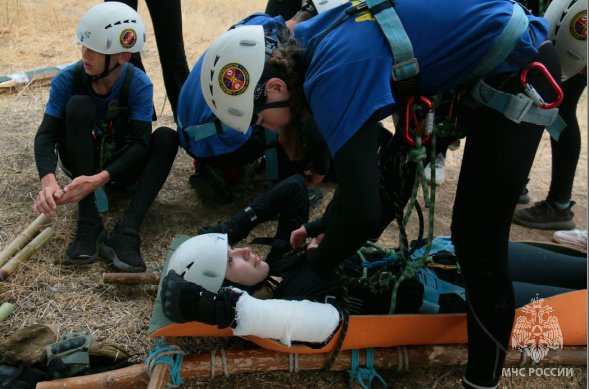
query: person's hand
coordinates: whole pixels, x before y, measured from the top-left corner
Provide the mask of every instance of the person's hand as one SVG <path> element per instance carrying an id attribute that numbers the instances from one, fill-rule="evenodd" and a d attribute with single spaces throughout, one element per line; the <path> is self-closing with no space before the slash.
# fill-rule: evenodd
<path id="1" fill-rule="evenodd" d="M 47 216 L 50 217 L 54 216 L 58 205 L 61 204 L 61 199 L 63 195 L 63 192 L 56 180 L 55 175 L 50 173 L 44 176 L 41 180 L 41 189 L 38 194 L 37 198 L 34 203 L 33 208 L 36 215 L 43 213 Z"/>
<path id="2" fill-rule="evenodd" d="M 311 166 L 310 168 L 305 170 L 303 173 L 304 180 L 305 180 L 308 186 L 312 187 L 322 182 L 325 176 L 317 173 L 315 171 Z"/>
<path id="3" fill-rule="evenodd" d="M 320 234 L 320 235 L 312 239 L 311 241 L 307 247 L 307 249 L 313 249 L 318 247 L 322 240 L 324 236 L 324 234 Z"/>
<path id="4" fill-rule="evenodd" d="M 96 189 L 109 181 L 109 175 L 105 170 L 99 173 L 91 176 L 79 176 L 72 180 L 70 184 L 66 185 L 63 189 L 64 194 L 58 203 L 59 204 L 76 203 L 90 194 Z"/>
<path id="5" fill-rule="evenodd" d="M 293 248 L 300 248 L 305 243 L 307 236 L 307 232 L 303 225 L 301 227 L 291 232 L 290 241 L 290 243 Z"/>
<path id="6" fill-rule="evenodd" d="M 220 328 L 226 328 L 233 324 L 235 320 L 235 307 L 241 293 L 237 292 L 230 288 L 222 288 L 217 295 L 192 282 L 187 281 L 173 270 L 170 270 L 163 280 L 160 296 L 164 315 L 170 320 L 178 323 L 182 323 L 192 321 L 197 321 L 212 325 L 216 325 Z"/>

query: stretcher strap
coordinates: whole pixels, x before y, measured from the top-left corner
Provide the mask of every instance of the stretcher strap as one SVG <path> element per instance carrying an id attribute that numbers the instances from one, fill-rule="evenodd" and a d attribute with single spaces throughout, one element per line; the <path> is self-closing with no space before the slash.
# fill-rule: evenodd
<path id="1" fill-rule="evenodd" d="M 350 377 L 349 387 L 353 388 L 356 381 L 364 389 L 369 389 L 374 378 L 377 378 L 385 389 L 389 386 L 380 374 L 374 369 L 374 349 L 370 348 L 371 349 L 365 349 L 366 355 L 366 368 L 359 367 L 359 350 L 357 349 L 352 350 L 351 355 L 352 359 L 351 364 L 351 368 L 347 371 Z"/>

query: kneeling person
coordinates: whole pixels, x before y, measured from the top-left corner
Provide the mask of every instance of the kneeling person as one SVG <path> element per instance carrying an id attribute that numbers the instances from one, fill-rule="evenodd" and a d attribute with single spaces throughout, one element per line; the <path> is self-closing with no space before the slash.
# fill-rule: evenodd
<path id="1" fill-rule="evenodd" d="M 168 175 L 178 148 L 177 136 L 174 130 L 166 127 L 158 128 L 152 135 L 153 86 L 146 74 L 128 63 L 132 53 L 141 52 L 145 42 L 145 29 L 142 19 L 130 6 L 117 2 L 106 2 L 92 7 L 80 21 L 76 36 L 81 46 L 82 60 L 64 69 L 53 79 L 44 117 L 35 138 L 35 157 L 41 184 L 41 189 L 33 207 L 36 213 L 54 217 L 58 205 L 78 202 L 79 210 L 76 236 L 68 248 L 66 263 L 81 264 L 94 262 L 99 254 L 113 261 L 114 266 L 124 271 L 133 272 L 145 271 L 146 267 L 140 253 L 139 229 L 144 217 Z M 92 193 L 107 183 L 125 187 L 134 187 L 134 195 L 124 217 L 110 234 L 106 233 Z M 55 173 L 58 158 L 65 173 L 74 180 L 62 188 L 57 181 Z"/>

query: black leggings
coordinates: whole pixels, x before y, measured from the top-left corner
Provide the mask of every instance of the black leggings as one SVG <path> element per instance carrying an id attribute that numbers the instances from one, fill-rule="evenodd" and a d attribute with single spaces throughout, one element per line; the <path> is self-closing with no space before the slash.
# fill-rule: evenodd
<path id="1" fill-rule="evenodd" d="M 291 232 L 297 229 L 308 221 L 309 213 L 309 208 L 307 187 L 302 174 L 295 174 L 279 182 L 269 189 L 258 196 L 250 205 L 258 218 L 256 222 L 250 226 L 249 230 L 261 223 L 269 220 L 279 214 L 277 229 L 271 244 L 272 248 L 267 257 L 268 261 L 278 258 L 291 249 L 290 242 L 290 238 Z"/>
<path id="2" fill-rule="evenodd" d="M 572 190 L 576 169 L 581 147 L 581 135 L 576 112 L 579 99 L 583 91 L 587 85 L 587 74 L 578 74 L 562 83 L 562 87 L 564 94 L 564 99 L 559 108 L 559 113 L 567 125 L 561 134 L 558 141 L 551 138 L 552 162 L 552 172 L 550 188 L 548 195 L 552 199 L 560 201 L 570 201 L 572 194 Z"/>
<path id="3" fill-rule="evenodd" d="M 515 304 L 512 285 L 507 263 L 508 243 L 512 216 L 520 193 L 530 170 L 544 127 L 523 122 L 517 124 L 505 118 L 501 113 L 485 107 L 471 108 L 461 106 L 460 125 L 468 131 L 454 205 L 451 229 L 453 240 L 464 277 L 468 304 L 467 319 L 469 356 L 465 377 L 468 381 L 481 386 L 494 387 L 499 380 L 513 324 Z M 555 79 L 559 80 L 560 70 L 557 54 L 551 44 L 544 44 L 534 60 L 544 63 Z M 495 87 L 514 94 L 522 92 L 518 74 L 491 76 L 487 81 Z M 542 77 L 531 72 L 528 80 L 547 101 L 553 101 L 552 89 Z"/>
<path id="4" fill-rule="evenodd" d="M 163 78 L 166 91 L 175 119 L 177 113 L 176 109 L 179 95 L 181 88 L 188 76 L 190 72 L 186 58 L 183 37 L 181 5 L 181 0 L 145 0 L 151 17 L 162 70 Z M 145 71 L 139 53 L 132 55 L 132 63 L 140 69 Z M 138 0 L 115 0 L 124 3 L 137 10 Z"/>
<path id="5" fill-rule="evenodd" d="M 291 19 L 301 8 L 302 4 L 302 0 L 269 0 L 266 7 L 265 12 L 271 16 L 275 16 L 280 15 L 286 20 Z"/>
<path id="6" fill-rule="evenodd" d="M 148 210 L 164 183 L 169 173 L 176 155 L 179 143 L 177 133 L 168 127 L 160 127 L 151 134 L 150 148 L 147 158 L 138 162 L 135 166 L 131 166 L 122 181 L 127 184 L 135 186 L 132 200 L 121 224 L 138 231 L 141 224 Z M 83 175 L 92 175 L 98 172 L 98 161 L 97 156 L 100 152 L 94 144 L 91 134 L 94 117 L 94 106 L 88 96 L 74 96 L 68 103 L 66 113 L 66 125 L 65 138 L 60 141 L 59 148 L 60 159 L 66 173 L 73 178 Z M 97 222 L 99 217 L 93 195 L 92 194 L 79 201 L 79 217 L 81 221 Z"/>

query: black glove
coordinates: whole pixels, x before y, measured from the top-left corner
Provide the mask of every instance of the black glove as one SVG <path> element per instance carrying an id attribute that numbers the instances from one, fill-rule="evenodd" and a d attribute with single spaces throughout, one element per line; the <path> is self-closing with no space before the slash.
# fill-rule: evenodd
<path id="1" fill-rule="evenodd" d="M 232 325 L 233 329 L 237 324 L 235 321 L 235 307 L 241 293 L 236 292 L 229 288 L 222 288 L 217 295 L 194 283 L 187 281 L 173 270 L 170 270 L 162 282 L 161 299 L 163 312 L 168 319 L 175 322 L 180 323 L 191 321 L 197 321 L 212 325 L 216 325 L 220 328 L 225 328 Z"/>

